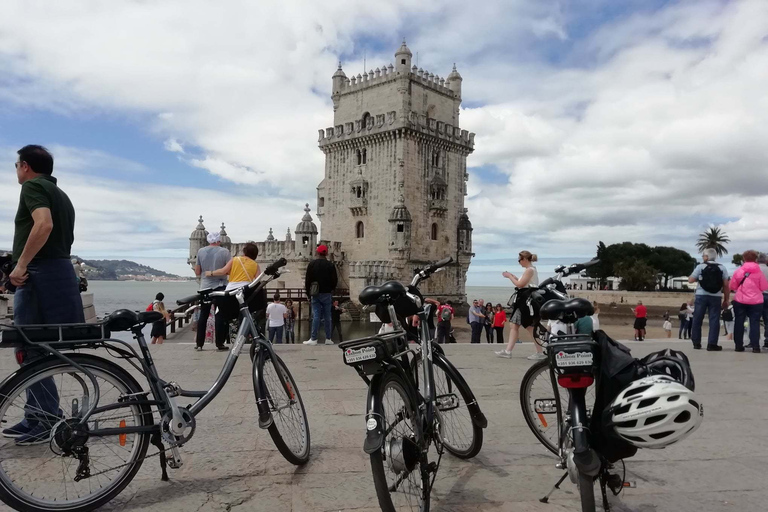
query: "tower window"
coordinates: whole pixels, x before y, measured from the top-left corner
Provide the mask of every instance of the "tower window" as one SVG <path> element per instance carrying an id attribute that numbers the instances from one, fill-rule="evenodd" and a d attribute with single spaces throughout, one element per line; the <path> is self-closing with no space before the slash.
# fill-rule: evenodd
<path id="1" fill-rule="evenodd" d="M 307 236 L 303 236 L 302 238 L 302 242 L 304 246 L 307 246 L 309 243 L 309 237 Z"/>
<path id="2" fill-rule="evenodd" d="M 438 234 L 438 227 L 436 223 L 433 223 L 431 226 L 431 240 L 437 240 Z"/>
<path id="3" fill-rule="evenodd" d="M 324 205 L 324 197 L 320 197 L 318 202 L 318 206 L 321 207 L 325 206 Z"/>
<path id="4" fill-rule="evenodd" d="M 401 64 L 404 65 L 406 64 L 406 59 L 401 59 Z"/>
<path id="5" fill-rule="evenodd" d="M 432 165 L 435 166 L 439 166 L 440 161 L 440 157 L 439 152 L 434 152 L 432 156 Z"/>
<path id="6" fill-rule="evenodd" d="M 402 223 L 398 223 L 396 227 L 398 233 L 403 233 L 404 231 L 404 224 Z"/>
<path id="7" fill-rule="evenodd" d="M 356 225 L 356 238 L 364 238 L 364 225 L 362 221 L 358 221 Z"/>
<path id="8" fill-rule="evenodd" d="M 363 163 L 362 158 L 362 153 L 359 149 L 356 151 L 357 161 L 357 165 L 361 165 Z"/>
<path id="9" fill-rule="evenodd" d="M 367 160 L 367 151 L 364 147 L 364 149 L 362 149 L 362 163 L 365 164 L 366 164 Z"/>

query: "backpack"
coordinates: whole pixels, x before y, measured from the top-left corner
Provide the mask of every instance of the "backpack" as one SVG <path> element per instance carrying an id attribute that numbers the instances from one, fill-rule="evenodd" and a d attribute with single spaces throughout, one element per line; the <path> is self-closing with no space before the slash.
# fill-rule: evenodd
<path id="1" fill-rule="evenodd" d="M 722 320 L 728 322 L 732 321 L 734 320 L 733 313 L 730 308 L 723 310 L 722 315 Z"/>
<path id="2" fill-rule="evenodd" d="M 700 286 L 707 292 L 712 293 L 719 293 L 723 287 L 723 275 L 719 264 L 715 263 L 706 262 L 704 267 L 701 272 L 699 282 Z"/>
<path id="3" fill-rule="evenodd" d="M 145 311 L 149 312 L 154 310 L 154 302 L 152 303 L 150 303 L 145 310 Z"/>
<path id="4" fill-rule="evenodd" d="M 447 306 L 443 306 L 441 310 L 440 315 L 440 320 L 443 321 L 450 321 L 451 319 L 451 310 Z"/>

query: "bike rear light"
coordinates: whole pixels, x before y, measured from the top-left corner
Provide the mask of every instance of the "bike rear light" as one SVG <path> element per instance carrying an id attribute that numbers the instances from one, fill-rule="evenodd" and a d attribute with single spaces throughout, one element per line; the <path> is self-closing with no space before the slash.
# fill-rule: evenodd
<path id="1" fill-rule="evenodd" d="M 15 353 L 17 364 L 22 365 L 24 361 L 25 357 L 25 351 L 23 350 L 19 350 Z"/>
<path id="2" fill-rule="evenodd" d="M 125 434 L 119 434 L 119 443 L 122 448 L 126 445 L 127 435 Z M 125 428 L 126 426 L 126 420 L 122 419 L 119 424 L 120 429 L 121 428 Z"/>
<path id="3" fill-rule="evenodd" d="M 584 388 L 588 387 L 593 384 L 595 378 L 591 375 L 583 374 L 570 374 L 566 375 L 562 375 L 558 377 L 558 383 L 561 387 L 568 388 Z"/>

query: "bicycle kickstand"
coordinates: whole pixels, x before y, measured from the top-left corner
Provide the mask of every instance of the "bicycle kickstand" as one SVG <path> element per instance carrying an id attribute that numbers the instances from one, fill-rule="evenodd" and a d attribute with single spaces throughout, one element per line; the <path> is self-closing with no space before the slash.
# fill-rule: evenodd
<path id="1" fill-rule="evenodd" d="M 562 483 L 568 475 L 568 471 L 565 471 L 563 475 L 557 482 L 553 487 L 548 494 L 539 500 L 540 502 L 544 503 L 548 503 L 549 497 L 553 494 L 555 490 L 559 490 Z"/>
<path id="2" fill-rule="evenodd" d="M 161 437 L 159 433 L 154 433 L 151 438 L 151 443 L 160 451 L 159 454 L 162 475 L 161 478 L 162 481 L 167 481 L 169 480 L 166 467 L 167 467 L 167 462 L 164 445 L 161 440 Z"/>

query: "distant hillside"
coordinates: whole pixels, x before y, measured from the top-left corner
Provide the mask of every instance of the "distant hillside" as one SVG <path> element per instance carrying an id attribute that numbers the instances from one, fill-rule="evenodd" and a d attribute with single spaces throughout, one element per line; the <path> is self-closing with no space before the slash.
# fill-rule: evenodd
<path id="1" fill-rule="evenodd" d="M 155 269 L 151 267 L 127 260 L 83 260 L 83 274 L 90 280 L 119 280 L 136 279 L 140 280 L 144 279 L 149 280 L 156 277 L 160 277 L 172 279 L 179 279 L 179 276 Z"/>

